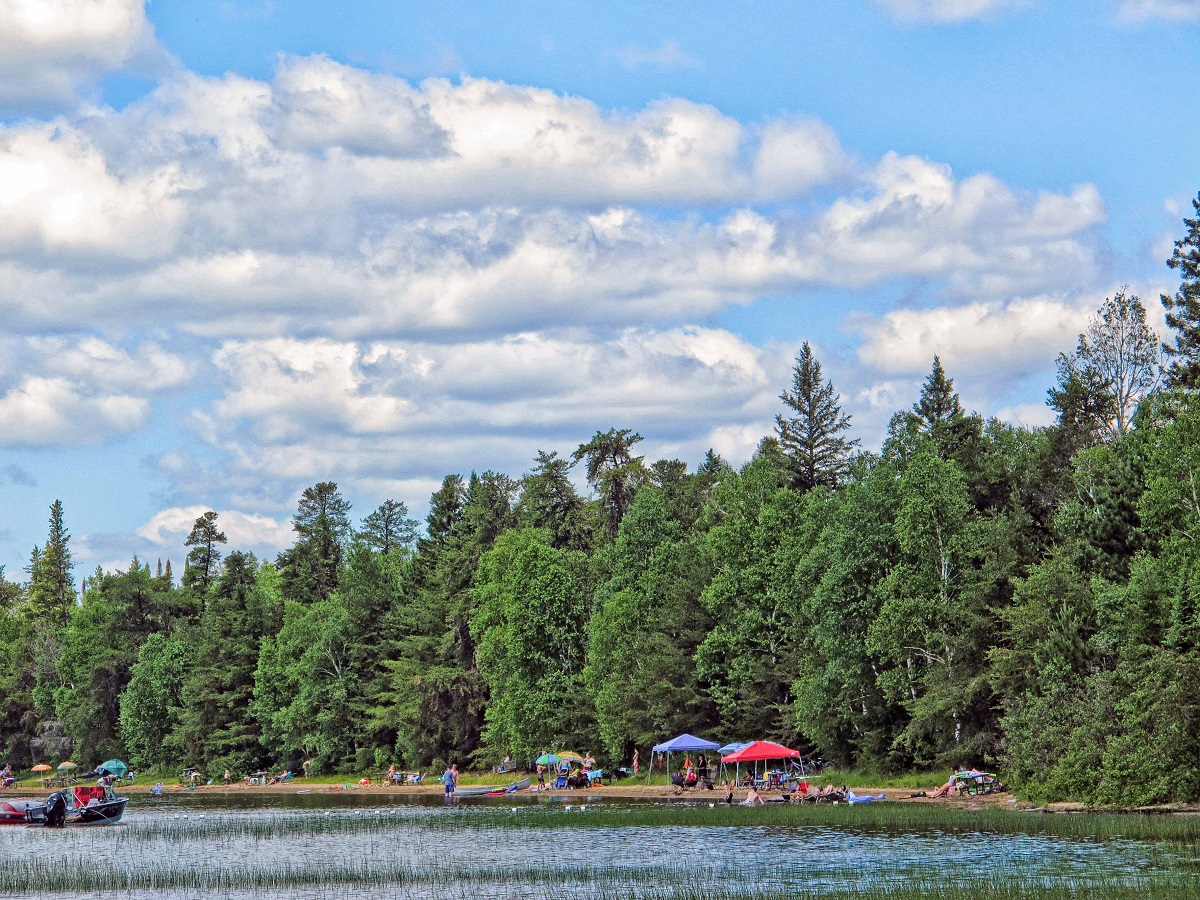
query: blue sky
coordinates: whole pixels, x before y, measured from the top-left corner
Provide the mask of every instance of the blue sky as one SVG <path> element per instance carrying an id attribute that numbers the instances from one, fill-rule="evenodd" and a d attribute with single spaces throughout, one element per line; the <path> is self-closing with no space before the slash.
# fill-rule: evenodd
<path id="1" fill-rule="evenodd" d="M 300 490 L 319 479 L 337 479 L 361 516 L 390 496 L 420 512 L 442 473 L 490 468 L 521 474 L 538 448 L 568 451 L 599 427 L 636 427 L 648 453 L 696 461 L 709 446 L 740 462 L 767 431 L 799 343 L 812 340 L 867 445 L 876 444 L 890 412 L 911 403 L 933 353 L 940 353 L 970 407 L 1014 421 L 1041 424 L 1054 362 L 1105 296 L 1126 283 L 1158 314 L 1156 295 L 1174 284 L 1163 262 L 1200 185 L 1200 0 L 847 0 L 837 3 L 530 3 L 444 4 L 95 0 L 0 5 L 0 562 L 14 578 L 44 534 L 50 501 L 63 499 L 80 569 L 123 567 L 130 556 L 182 560 L 182 539 L 198 512 L 216 508 L 233 543 L 270 555 L 289 541 L 288 518 Z"/>

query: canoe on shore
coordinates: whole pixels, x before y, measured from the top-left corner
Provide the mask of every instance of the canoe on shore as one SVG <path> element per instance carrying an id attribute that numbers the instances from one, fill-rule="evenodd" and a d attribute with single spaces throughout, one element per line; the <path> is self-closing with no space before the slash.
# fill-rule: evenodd
<path id="1" fill-rule="evenodd" d="M 529 777 L 520 781 L 501 786 L 493 785 L 480 785 L 465 787 L 456 787 L 454 796 L 461 797 L 500 796 L 529 788 L 531 783 Z"/>

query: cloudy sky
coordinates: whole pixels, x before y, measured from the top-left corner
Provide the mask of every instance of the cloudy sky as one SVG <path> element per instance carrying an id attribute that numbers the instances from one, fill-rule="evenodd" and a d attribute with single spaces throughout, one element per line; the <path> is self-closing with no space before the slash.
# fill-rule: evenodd
<path id="1" fill-rule="evenodd" d="M 443 474 L 490 468 L 520 475 L 538 449 L 568 451 L 599 428 L 634 427 L 646 436 L 645 452 L 697 461 L 709 446 L 740 463 L 768 429 L 800 342 L 813 342 L 867 446 L 876 445 L 889 413 L 910 403 L 937 352 L 971 408 L 1017 422 L 1043 423 L 1053 363 L 1104 296 L 1125 283 L 1151 303 L 1174 283 L 1163 263 L 1200 184 L 1200 0 L 789 0 L 785 2 L 512 2 L 407 5 L 388 0 L 154 0 L 0 0 L 0 564 L 19 577 L 31 547 L 44 539 L 49 502 L 64 500 L 79 570 L 124 567 L 132 554 L 181 561 L 183 537 L 200 511 L 216 509 L 233 544 L 271 554 L 290 541 L 288 519 L 300 490 L 318 480 L 337 480 L 361 517 L 387 496 L 405 500 L 418 515 Z"/>

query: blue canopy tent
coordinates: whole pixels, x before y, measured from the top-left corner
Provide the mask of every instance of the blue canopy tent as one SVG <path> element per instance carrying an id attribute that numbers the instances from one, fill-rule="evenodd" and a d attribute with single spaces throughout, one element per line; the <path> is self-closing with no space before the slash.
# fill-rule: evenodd
<path id="1" fill-rule="evenodd" d="M 648 770 L 647 784 L 653 771 L 654 754 L 666 754 L 666 770 L 669 778 L 671 773 L 670 762 L 671 753 L 680 752 L 719 750 L 720 744 L 685 733 L 668 741 L 655 745 L 652 749 L 652 756 Z"/>
<path id="2" fill-rule="evenodd" d="M 718 778 L 725 779 L 725 771 L 726 765 L 723 760 L 724 757 L 743 749 L 751 744 L 751 742 L 731 742 L 719 748 L 719 753 L 722 758 Z M 736 777 L 736 769 L 735 771 L 735 779 Z"/>

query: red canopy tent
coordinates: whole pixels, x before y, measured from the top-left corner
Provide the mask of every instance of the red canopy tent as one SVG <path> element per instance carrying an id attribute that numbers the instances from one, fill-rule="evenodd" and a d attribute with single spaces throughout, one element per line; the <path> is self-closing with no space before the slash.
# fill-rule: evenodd
<path id="1" fill-rule="evenodd" d="M 802 753 L 773 742 L 760 740 L 752 743 L 741 749 L 723 757 L 721 762 L 751 762 L 781 759 L 799 758 Z"/>
<path id="2" fill-rule="evenodd" d="M 802 753 L 773 742 L 760 740 L 753 742 L 734 752 L 722 757 L 722 764 L 735 763 L 736 767 L 736 779 L 740 782 L 740 766 L 741 762 L 752 763 L 771 760 L 800 758 Z M 754 770 L 757 774 L 757 765 Z"/>

